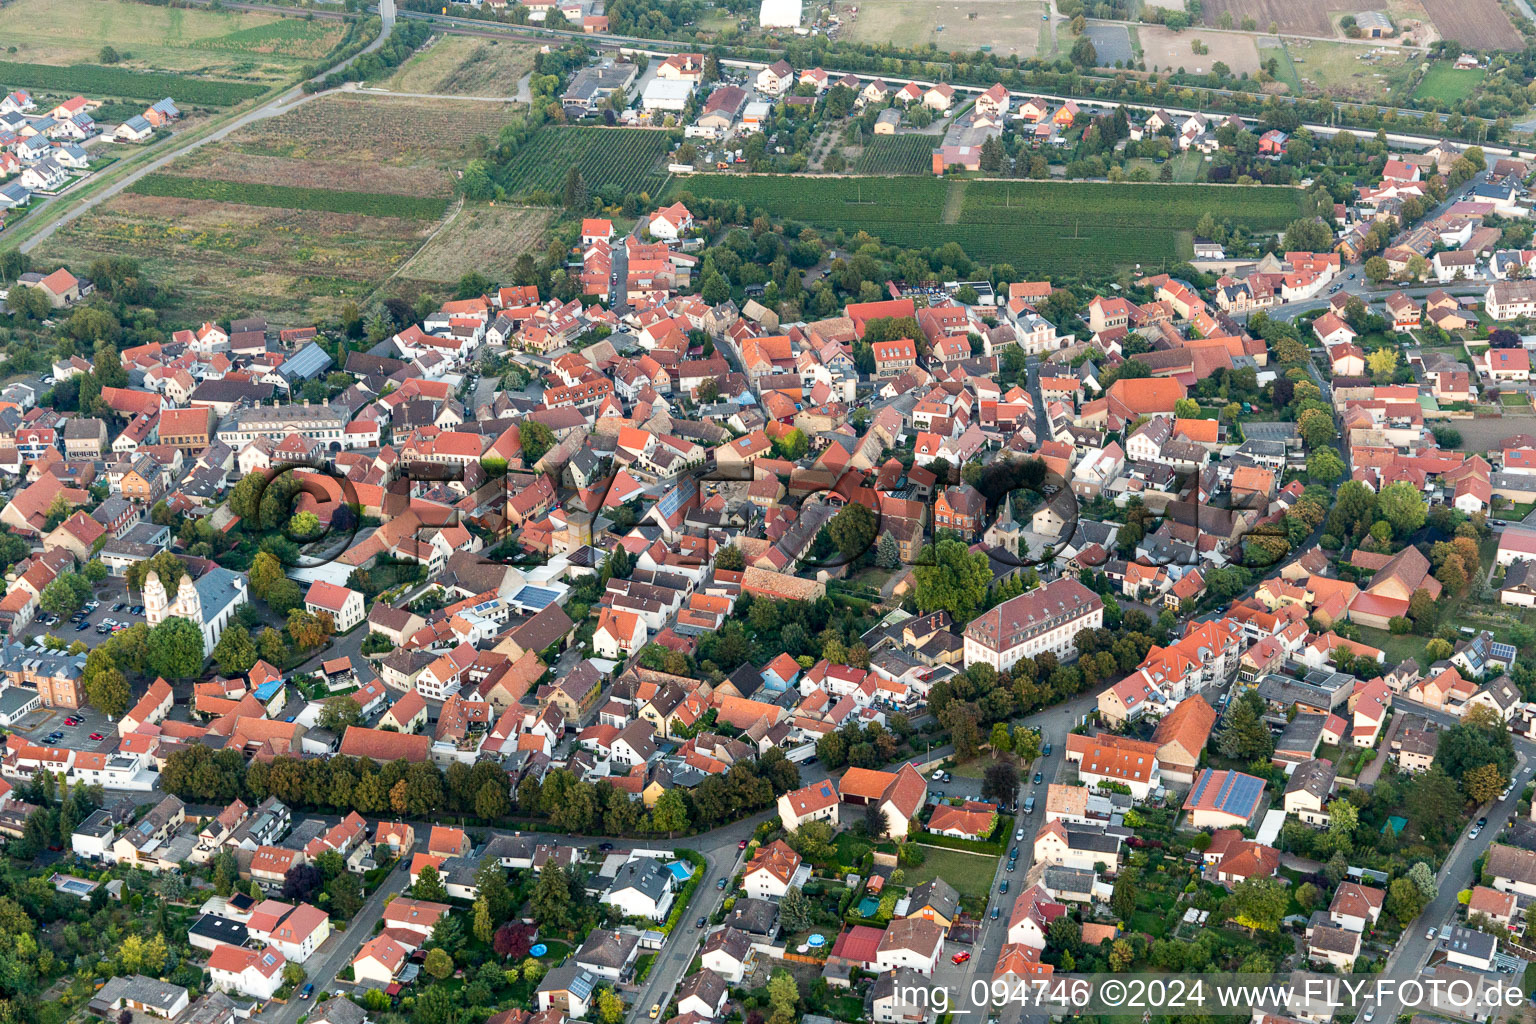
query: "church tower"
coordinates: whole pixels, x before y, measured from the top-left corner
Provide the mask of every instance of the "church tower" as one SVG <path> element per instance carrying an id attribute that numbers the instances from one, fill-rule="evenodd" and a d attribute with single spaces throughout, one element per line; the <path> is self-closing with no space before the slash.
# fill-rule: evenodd
<path id="1" fill-rule="evenodd" d="M 175 614 L 188 619 L 195 624 L 201 627 L 204 621 L 202 612 L 200 596 L 189 573 L 181 578 L 175 605 Z"/>
<path id="2" fill-rule="evenodd" d="M 146 574 L 144 585 L 145 618 L 148 625 L 153 626 L 163 621 L 167 615 L 167 594 L 157 572 L 152 571 Z"/>

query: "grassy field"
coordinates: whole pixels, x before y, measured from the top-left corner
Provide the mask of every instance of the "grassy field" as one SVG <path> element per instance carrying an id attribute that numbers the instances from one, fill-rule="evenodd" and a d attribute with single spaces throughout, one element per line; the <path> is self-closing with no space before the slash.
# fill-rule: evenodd
<path id="1" fill-rule="evenodd" d="M 845 38 L 855 42 L 890 43 L 902 48 L 919 48 L 932 42 L 943 53 L 957 50 L 971 52 L 986 46 L 993 52 L 1035 57 L 1043 31 L 1046 5 L 1038 0 L 974 0 L 963 4 L 948 0 L 863 0 L 845 30 Z M 851 16 L 845 7 L 844 18 Z"/>
<path id="2" fill-rule="evenodd" d="M 658 196 L 666 181 L 663 160 L 670 144 L 666 133 L 639 129 L 614 129 L 599 127 L 547 127 L 535 134 L 501 173 L 501 183 L 511 195 L 525 195 L 535 191 L 554 193 L 562 187 L 570 166 L 578 167 L 590 190 L 616 189 L 619 195 L 636 190 Z"/>
<path id="3" fill-rule="evenodd" d="M 448 200 L 440 197 L 413 197 L 387 194 L 266 184 L 240 183 L 174 175 L 150 174 L 133 184 L 129 190 L 140 195 L 206 200 L 253 206 L 379 217 L 418 219 L 438 219 L 444 214 Z"/>
<path id="4" fill-rule="evenodd" d="M 41 97 L 54 96 L 66 98 L 77 93 L 96 99 L 120 98 L 128 100 L 153 101 L 171 95 L 181 108 L 232 105 L 266 92 L 268 85 L 230 80 L 195 78 L 172 72 L 140 71 L 86 64 L 67 66 L 0 61 L 0 81 L 11 87 L 26 88 Z"/>
<path id="5" fill-rule="evenodd" d="M 869 144 L 865 146 L 858 162 L 857 171 L 866 174 L 931 174 L 931 155 L 938 138 L 930 135 L 906 134 L 887 136 L 874 136 Z"/>
<path id="6" fill-rule="evenodd" d="M 409 59 L 388 79 L 378 85 L 398 92 L 514 98 L 518 81 L 532 70 L 536 48 L 532 45 L 449 35 L 437 37 L 426 49 Z"/>
<path id="7" fill-rule="evenodd" d="M 453 191 L 450 169 L 425 166 L 396 166 L 333 160 L 307 160 L 242 152 L 227 142 L 203 147 L 175 161 L 164 173 L 227 182 L 292 186 L 392 194 L 404 196 L 447 196 Z"/>
<path id="8" fill-rule="evenodd" d="M 1431 66 L 1415 89 L 1412 97 L 1418 100 L 1440 101 L 1450 105 L 1458 104 L 1473 94 L 1487 73 L 1484 69 L 1468 70 L 1456 70 L 1450 62 L 1440 61 Z"/>
<path id="9" fill-rule="evenodd" d="M 921 866 L 906 869 L 906 885 L 915 886 L 941 876 L 953 886 L 960 895 L 984 898 L 990 893 L 992 880 L 996 867 L 996 858 L 989 855 L 974 854 L 924 845 L 922 849 L 926 859 Z"/>
<path id="10" fill-rule="evenodd" d="M 470 206 L 459 211 L 447 225 L 398 271 L 399 278 L 432 283 L 456 283 L 466 272 L 477 271 L 495 281 L 508 279 L 519 254 L 542 251 L 547 228 L 554 215 L 548 209 L 499 204 L 495 206 Z"/>
<path id="11" fill-rule="evenodd" d="M 1388 48 L 1368 48 L 1353 44 L 1294 39 L 1287 39 L 1286 46 L 1294 73 L 1304 94 L 1326 93 L 1341 98 L 1380 99 L 1405 86 L 1414 65 L 1413 55 Z"/>
<path id="12" fill-rule="evenodd" d="M 850 233 L 865 231 L 891 243 L 919 247 L 958 242 L 973 259 L 985 263 L 1010 263 L 1020 272 L 1052 274 L 1056 277 L 1104 275 L 1127 263 L 1155 268 L 1190 256 L 1188 235 L 1203 212 L 1240 222 L 1257 231 L 1278 231 L 1299 214 L 1301 195 L 1297 190 L 1193 185 L 1156 186 L 921 178 L 866 178 L 810 179 L 796 177 L 697 175 L 678 182 L 672 191 L 739 201 L 750 210 L 761 208 L 777 216 Z"/>
<path id="13" fill-rule="evenodd" d="M 436 225 L 428 220 L 336 213 L 125 193 L 106 202 L 60 230 L 33 254 L 40 262 L 61 261 L 81 269 L 94 258 L 132 253 L 155 280 L 165 282 L 174 299 L 163 315 L 167 321 L 186 321 L 260 313 L 282 326 L 303 326 L 336 314 L 347 300 L 361 300 L 418 249 Z"/>
<path id="14" fill-rule="evenodd" d="M 60 65 L 94 64 L 103 45 L 110 45 L 124 57 L 120 68 L 157 70 L 268 82 L 290 76 L 296 69 L 325 55 L 344 34 L 344 24 L 332 19 L 307 20 L 300 16 L 285 18 L 270 14 L 149 5 L 122 0 L 74 0 L 64 12 L 55 0 L 13 0 L 0 8 L 0 37 L 13 61 Z M 9 88 L 27 84 L 1 77 Z"/>

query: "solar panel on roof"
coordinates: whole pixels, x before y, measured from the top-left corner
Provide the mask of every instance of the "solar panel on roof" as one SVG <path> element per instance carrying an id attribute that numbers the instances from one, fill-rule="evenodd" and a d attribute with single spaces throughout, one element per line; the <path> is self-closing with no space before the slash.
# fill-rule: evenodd
<path id="1" fill-rule="evenodd" d="M 1494 659 L 1513 663 L 1517 654 L 1517 650 L 1515 646 L 1510 644 L 1497 642 L 1492 644 L 1492 652 Z"/>
<path id="2" fill-rule="evenodd" d="M 517 603 L 538 610 L 542 610 L 554 602 L 559 597 L 558 592 L 545 588 L 526 586 L 519 590 L 513 599 Z"/>

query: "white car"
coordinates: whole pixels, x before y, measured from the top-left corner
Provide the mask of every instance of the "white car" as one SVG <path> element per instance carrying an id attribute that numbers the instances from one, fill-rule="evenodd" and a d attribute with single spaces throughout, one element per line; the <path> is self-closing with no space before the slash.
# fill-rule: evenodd
<path id="1" fill-rule="evenodd" d="M 1022 841 L 1024 838 L 1024 830 L 1019 828 L 1016 832 L 1015 839 L 1017 841 Z"/>
<path id="2" fill-rule="evenodd" d="M 1436 927 L 1430 927 L 1426 934 L 1426 939 L 1431 941 L 1435 939 L 1437 931 Z"/>

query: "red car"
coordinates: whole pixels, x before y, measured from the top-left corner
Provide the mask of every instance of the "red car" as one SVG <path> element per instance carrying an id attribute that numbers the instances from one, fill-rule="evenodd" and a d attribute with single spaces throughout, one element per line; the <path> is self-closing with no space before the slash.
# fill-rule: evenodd
<path id="1" fill-rule="evenodd" d="M 90 739 L 94 741 L 99 741 L 104 739 L 104 735 L 98 732 L 90 734 Z"/>
<path id="2" fill-rule="evenodd" d="M 963 951 L 957 953 L 952 956 L 952 963 L 958 965 L 968 961 L 971 957 L 971 953 L 967 951 Z"/>
<path id="3" fill-rule="evenodd" d="M 738 849 L 742 850 L 746 849 L 748 845 L 748 841 L 744 839 L 740 841 L 739 840 Z"/>

